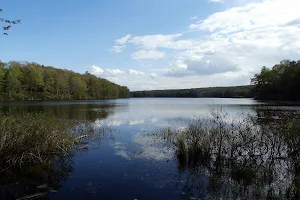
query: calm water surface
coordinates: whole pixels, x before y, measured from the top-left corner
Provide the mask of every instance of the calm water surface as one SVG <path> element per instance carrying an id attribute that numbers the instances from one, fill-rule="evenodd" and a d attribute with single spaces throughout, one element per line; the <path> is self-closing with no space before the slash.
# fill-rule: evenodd
<path id="1" fill-rule="evenodd" d="M 0 107 L 3 112 L 10 110 L 17 112 L 27 111 L 32 112 L 51 111 L 60 118 L 92 121 L 94 126 L 99 128 L 106 127 L 104 136 L 89 143 L 89 150 L 85 152 L 79 151 L 71 158 L 71 165 L 72 169 L 66 172 L 66 178 L 60 180 L 58 191 L 54 193 L 50 193 L 47 198 L 52 199 L 194 199 L 186 194 L 185 178 L 178 168 L 172 148 L 165 147 L 153 139 L 149 133 L 156 130 L 167 127 L 179 127 L 184 126 L 186 120 L 194 117 L 207 115 L 212 107 L 225 110 L 233 119 L 240 113 L 255 113 L 255 108 L 264 104 L 251 99 L 218 99 L 210 98 L 198 99 L 170 98 L 166 99 L 162 98 L 136 99 L 128 99 L 93 101 L 50 101 L 28 102 L 0 102 Z M 207 191 L 208 177 L 203 177 L 203 187 L 198 190 L 200 199 L 207 197 L 209 191 Z"/>

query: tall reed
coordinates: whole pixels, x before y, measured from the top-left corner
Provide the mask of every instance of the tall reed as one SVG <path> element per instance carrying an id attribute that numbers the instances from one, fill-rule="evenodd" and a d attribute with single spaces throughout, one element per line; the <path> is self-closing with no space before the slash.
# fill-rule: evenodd
<path id="1" fill-rule="evenodd" d="M 13 167 L 23 168 L 24 165 L 32 163 L 47 163 L 51 162 L 51 156 L 58 154 L 68 154 L 77 140 L 78 135 L 72 133 L 72 127 L 74 127 L 74 122 L 69 121 L 56 118 L 53 114 L 45 113 L 24 113 L 16 115 L 12 113 L 6 114 L 1 113 L 0 116 L 0 171 Z"/>

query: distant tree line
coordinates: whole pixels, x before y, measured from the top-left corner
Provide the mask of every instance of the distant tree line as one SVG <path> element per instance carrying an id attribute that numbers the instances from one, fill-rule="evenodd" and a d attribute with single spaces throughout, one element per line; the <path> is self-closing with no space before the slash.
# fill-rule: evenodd
<path id="1" fill-rule="evenodd" d="M 76 73 L 72 71 L 54 68 L 55 67 L 48 67 L 34 63 L 13 61 L 6 63 L 0 61 L 0 100 L 26 100 L 30 99 L 53 100 L 73 100 L 96 99 L 129 98 L 130 94 L 129 89 L 124 86 L 120 86 L 105 79 L 97 77 L 87 72 L 83 74 Z"/>
<path id="2" fill-rule="evenodd" d="M 251 98 L 255 96 L 255 87 L 250 85 L 245 86 L 223 87 L 198 88 L 186 89 L 159 90 L 143 91 L 135 91 L 130 93 L 132 98 L 133 97 L 138 97 L 136 98 L 143 97 L 172 97 L 195 98 L 207 97 L 226 98 Z"/>
<path id="3" fill-rule="evenodd" d="M 251 81 L 256 87 L 256 98 L 262 100 L 271 100 L 294 101 L 300 101 L 300 61 L 284 60 L 277 64 L 270 69 L 266 67 L 262 67 L 261 72 L 255 75 Z"/>
<path id="4" fill-rule="evenodd" d="M 206 97 L 229 98 L 255 98 L 259 100 L 269 100 L 292 101 L 300 101 L 300 61 L 296 61 L 284 60 L 277 64 L 270 69 L 266 67 L 262 67 L 261 72 L 255 75 L 251 80 L 252 85 L 243 86 L 225 87 L 196 88 L 188 89 L 155 90 L 145 91 L 135 91 L 130 93 L 131 97 L 176 97 L 197 98 Z"/>

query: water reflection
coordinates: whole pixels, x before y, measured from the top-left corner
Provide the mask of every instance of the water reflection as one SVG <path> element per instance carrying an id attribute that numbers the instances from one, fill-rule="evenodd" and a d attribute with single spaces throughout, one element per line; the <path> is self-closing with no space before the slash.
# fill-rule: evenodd
<path id="1" fill-rule="evenodd" d="M 23 104 L 19 102 L 4 102 L 0 103 L 0 112 L 5 113 L 11 112 L 10 113 L 35 112 L 46 112 L 44 113 L 50 112 L 59 118 L 65 119 L 78 120 L 86 120 L 93 121 L 100 120 L 106 118 L 110 115 L 114 114 L 116 108 L 118 105 L 119 110 L 126 109 L 125 105 L 120 106 L 116 103 L 112 102 L 108 104 L 99 102 L 88 102 L 84 103 L 74 101 L 76 102 L 27 102 Z"/>
<path id="2" fill-rule="evenodd" d="M 164 145 L 167 143 L 161 143 L 161 141 L 157 141 L 158 138 L 153 134 L 138 134 L 140 135 L 135 135 L 133 138 L 133 142 L 134 142 L 139 145 L 139 146 L 141 150 L 134 156 L 137 158 L 141 158 L 160 161 L 161 160 L 171 160 L 173 156 L 173 149 L 168 145 Z"/>
<path id="3" fill-rule="evenodd" d="M 74 164 L 73 160 L 77 150 L 87 150 L 88 143 L 90 143 L 90 147 L 93 146 L 97 147 L 102 138 L 111 137 L 111 130 L 106 125 L 100 128 L 94 127 L 89 123 L 98 120 L 102 120 L 114 113 L 114 110 L 117 106 L 117 104 L 88 104 L 60 103 L 44 104 L 43 102 L 35 104 L 32 101 L 25 105 L 14 102 L 3 102 L 0 107 L 1 115 L 7 115 L 12 116 L 20 114 L 24 112 L 41 112 L 53 117 L 53 114 L 60 119 L 69 119 L 76 122 L 71 130 L 75 134 L 80 134 L 82 133 L 90 135 L 89 139 L 81 140 L 79 146 L 75 148 L 68 156 L 64 155 L 52 155 L 46 163 L 32 164 L 20 167 L 6 168 L 0 172 L 0 199 L 31 199 L 49 197 L 53 197 L 62 187 L 62 183 L 67 180 L 74 169 Z M 87 186 L 87 190 L 92 188 Z M 84 149 L 79 147 L 83 147 L 86 146 Z"/>
<path id="4" fill-rule="evenodd" d="M 176 141 L 175 148 L 175 155 L 178 162 L 178 170 L 181 176 L 182 183 L 178 184 L 177 187 L 182 193 L 188 197 L 203 199 L 203 198 L 212 199 L 299 199 L 300 184 L 299 180 L 300 136 L 299 116 L 291 120 L 291 113 L 277 109 L 276 111 L 268 109 L 256 109 L 258 118 L 249 118 L 229 124 L 227 120 L 223 120 L 224 115 L 220 114 L 214 115 L 211 122 L 207 125 L 199 121 L 198 124 L 193 123 L 182 135 L 175 135 Z"/>
<path id="5" fill-rule="evenodd" d="M 299 166 L 298 166 L 300 138 L 295 134 L 283 134 L 289 138 L 281 136 L 285 130 L 296 129 L 296 126 L 288 129 L 280 124 L 275 120 L 282 119 L 283 114 L 276 113 L 277 117 L 265 111 L 265 107 L 252 100 L 245 99 L 134 99 L 127 100 L 70 102 L 30 103 L 26 105 L 0 103 L 1 110 L 19 112 L 28 111 L 32 112 L 52 110 L 58 118 L 82 120 L 87 120 L 91 122 L 95 131 L 108 127 L 108 133 L 100 136 L 106 140 L 95 140 L 89 141 L 89 150 L 85 152 L 79 152 L 67 158 L 65 167 L 51 169 L 44 177 L 49 177 L 37 182 L 30 192 L 25 192 L 21 195 L 49 192 L 49 199 L 213 199 L 233 199 L 298 198 L 299 193 Z M 238 135 L 238 129 L 225 137 L 207 137 L 211 140 L 196 141 L 202 146 L 194 151 L 186 150 L 184 154 L 177 153 L 177 137 L 172 133 L 187 130 L 191 121 L 187 120 L 199 116 L 206 116 L 210 111 L 210 106 L 221 108 L 229 113 L 228 117 L 223 121 L 227 130 L 232 120 L 238 121 L 244 117 L 237 118 L 238 113 L 251 113 L 257 120 L 250 130 L 265 134 L 254 134 L 246 130 L 246 126 L 240 126 L 246 133 Z M 58 178 L 57 186 L 47 180 L 53 178 L 54 170 L 65 169 L 65 175 L 54 175 Z M 36 187 L 44 184 L 48 185 L 46 189 L 37 189 Z M 209 147 L 209 154 L 203 151 L 203 147 Z M 294 108 L 288 107 L 284 110 L 295 110 Z M 276 133 L 269 134 L 271 130 L 276 130 Z M 206 122 L 202 117 L 202 122 Z"/>
<path id="6" fill-rule="evenodd" d="M 50 193 L 56 193 L 62 186 L 61 181 L 67 180 L 70 174 L 74 170 L 73 165 L 72 158 L 67 156 L 53 157 L 52 160 L 53 164 L 43 164 L 37 165 L 23 166 L 21 170 L 16 169 L 14 170 L 8 170 L 1 172 L 0 189 L 0 199 L 10 200 L 15 199 L 31 199 L 39 197 L 40 198 L 44 197 Z"/>

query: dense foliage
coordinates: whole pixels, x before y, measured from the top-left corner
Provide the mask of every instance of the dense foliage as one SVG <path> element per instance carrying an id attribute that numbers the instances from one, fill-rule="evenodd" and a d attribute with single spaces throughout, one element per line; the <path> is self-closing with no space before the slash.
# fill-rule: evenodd
<path id="1" fill-rule="evenodd" d="M 131 97 L 182 97 L 195 98 L 208 97 L 229 98 L 249 98 L 254 97 L 254 87 L 252 86 L 237 86 L 235 87 L 221 87 L 201 88 L 187 89 L 161 90 L 143 91 L 139 91 L 131 92 Z"/>
<path id="2" fill-rule="evenodd" d="M 256 98 L 263 100 L 279 100 L 300 101 L 300 95 L 299 91 L 300 85 L 300 61 L 297 62 L 288 60 L 284 60 L 270 69 L 265 67 L 262 68 L 260 73 L 256 74 L 254 78 L 252 79 L 252 83 L 254 83 L 256 87 Z"/>
<path id="3" fill-rule="evenodd" d="M 76 73 L 72 71 L 53 68 L 54 67 L 47 67 L 34 63 L 12 61 L 7 63 L 0 62 L 0 99 L 4 100 L 9 99 L 17 100 L 40 99 L 47 100 L 45 99 L 58 100 L 72 100 L 95 99 L 125 98 L 129 97 L 129 89 L 124 86 L 120 86 L 105 79 L 97 77 L 88 73 L 82 74 Z"/>

